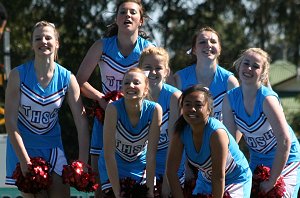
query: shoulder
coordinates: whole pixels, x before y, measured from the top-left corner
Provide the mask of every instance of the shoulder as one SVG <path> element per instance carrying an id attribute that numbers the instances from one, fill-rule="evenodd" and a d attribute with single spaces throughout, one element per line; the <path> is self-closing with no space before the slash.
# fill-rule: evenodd
<path id="1" fill-rule="evenodd" d="M 163 90 L 167 91 L 165 92 L 171 92 L 169 93 L 173 94 L 177 92 L 181 93 L 181 91 L 177 88 L 173 86 L 166 83 L 164 83 L 162 89 Z"/>
<path id="2" fill-rule="evenodd" d="M 186 73 L 190 71 L 195 71 L 195 64 L 191 65 L 190 65 L 182 69 L 177 71 L 175 74 L 179 74 L 180 75 Z"/>
<path id="3" fill-rule="evenodd" d="M 152 46 L 156 46 L 154 43 L 149 40 L 144 38 L 140 36 L 138 36 L 137 41 L 139 43 L 146 47 L 152 45 Z"/>

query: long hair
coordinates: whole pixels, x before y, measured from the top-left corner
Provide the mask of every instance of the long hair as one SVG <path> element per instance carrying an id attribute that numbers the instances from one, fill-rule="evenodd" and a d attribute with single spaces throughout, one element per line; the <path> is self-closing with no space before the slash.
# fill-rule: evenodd
<path id="1" fill-rule="evenodd" d="M 117 16 L 119 9 L 122 4 L 126 2 L 132 2 L 138 4 L 140 9 L 139 10 L 141 16 L 144 22 L 145 20 L 145 19 L 149 18 L 148 15 L 145 14 L 145 10 L 144 8 L 141 0 L 122 0 L 118 2 L 117 7 L 115 14 L 115 16 Z M 107 26 L 107 30 L 105 31 L 104 36 L 105 38 L 114 36 L 118 34 L 118 27 L 116 23 L 116 22 L 113 23 Z M 144 37 L 142 38 L 148 39 L 149 37 L 145 32 L 139 29 L 139 36 Z"/>
<path id="2" fill-rule="evenodd" d="M 184 99 L 185 101 L 186 96 L 187 96 L 192 93 L 197 91 L 203 93 L 204 95 L 205 101 L 207 102 L 209 110 L 210 110 L 210 115 L 208 116 L 213 116 L 213 98 L 208 88 L 200 84 L 198 84 L 188 88 L 184 91 L 183 91 L 179 101 L 180 101 L 180 110 L 182 110 Z M 182 114 L 175 123 L 175 133 L 182 133 L 184 129 L 188 124 L 184 118 Z"/>
<path id="3" fill-rule="evenodd" d="M 242 62 L 246 55 L 252 52 L 253 53 L 255 53 L 261 56 L 264 60 L 264 64 L 262 65 L 262 69 L 263 71 L 261 75 L 261 83 L 266 86 L 270 86 L 269 78 L 269 74 L 271 58 L 270 58 L 269 54 L 260 48 L 249 48 L 243 51 L 242 52 L 239 57 L 236 61 L 234 61 L 233 65 L 238 74 L 239 72 L 240 66 Z"/>

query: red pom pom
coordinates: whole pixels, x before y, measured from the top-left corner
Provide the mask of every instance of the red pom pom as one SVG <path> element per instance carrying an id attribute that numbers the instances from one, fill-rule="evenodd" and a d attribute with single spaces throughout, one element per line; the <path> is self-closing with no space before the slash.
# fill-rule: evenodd
<path id="1" fill-rule="evenodd" d="M 120 182 L 121 190 L 121 194 L 120 192 L 121 197 L 132 198 L 136 198 L 147 197 L 148 192 L 149 188 L 145 185 L 147 184 L 141 184 L 137 182 L 131 178 L 128 177 L 128 178 L 121 179 Z"/>
<path id="2" fill-rule="evenodd" d="M 91 192 L 96 191 L 99 185 L 96 181 L 96 176 L 97 174 L 93 172 L 91 167 L 88 165 L 78 160 L 77 161 L 73 161 L 70 165 L 64 165 L 62 175 L 63 179 L 63 183 L 66 183 L 75 188 L 79 191 L 87 192 Z"/>
<path id="3" fill-rule="evenodd" d="M 40 157 L 31 158 L 31 165 L 28 165 L 28 171 L 24 178 L 21 169 L 20 163 L 18 163 L 14 172 L 13 173 L 13 178 L 16 179 L 16 185 L 20 191 L 24 192 L 25 193 L 30 193 L 35 194 L 41 191 L 42 190 L 47 190 L 51 184 L 52 180 L 49 172 L 50 170 L 50 164 L 42 158 Z"/>
<path id="4" fill-rule="evenodd" d="M 95 100 L 92 106 L 93 107 L 86 107 L 87 112 L 88 116 L 95 117 L 102 123 L 104 122 L 105 112 L 105 110 L 100 107 L 98 102 L 96 101 Z M 111 101 L 115 101 L 123 97 L 123 94 L 119 91 L 111 91 L 113 92 L 109 92 L 104 96 L 103 97 L 107 102 Z"/>
<path id="5" fill-rule="evenodd" d="M 263 198 L 267 197 L 274 198 L 281 197 L 284 195 L 285 189 L 285 184 L 282 176 L 278 179 L 273 189 L 271 189 L 268 193 L 264 193 L 260 191 L 260 183 L 269 179 L 270 175 L 270 168 L 262 165 L 258 165 L 254 171 L 252 183 L 251 196 L 252 197 L 259 198 Z"/>

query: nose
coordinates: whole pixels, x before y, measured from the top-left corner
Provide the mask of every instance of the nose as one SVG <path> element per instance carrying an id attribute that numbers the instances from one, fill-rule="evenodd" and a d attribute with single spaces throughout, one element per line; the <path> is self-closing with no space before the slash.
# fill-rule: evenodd
<path id="1" fill-rule="evenodd" d="M 132 16 L 131 15 L 130 10 L 127 10 L 126 13 L 126 17 Z"/>
<path id="2" fill-rule="evenodd" d="M 196 112 L 196 108 L 193 106 L 191 106 L 191 110 L 192 112 Z"/>
<path id="3" fill-rule="evenodd" d="M 42 37 L 42 42 L 44 43 L 48 42 L 47 41 L 45 37 Z"/>
<path id="4" fill-rule="evenodd" d="M 134 87 L 134 83 L 132 82 L 130 82 L 129 86 L 132 87 Z"/>

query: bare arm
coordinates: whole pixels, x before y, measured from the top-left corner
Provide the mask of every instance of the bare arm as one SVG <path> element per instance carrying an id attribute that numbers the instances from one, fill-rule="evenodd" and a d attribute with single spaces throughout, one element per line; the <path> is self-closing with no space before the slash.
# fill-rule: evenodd
<path id="1" fill-rule="evenodd" d="M 89 149 L 89 142 L 90 138 L 89 135 L 88 122 L 86 117 L 86 113 L 84 108 L 82 102 L 80 95 L 80 89 L 76 79 L 74 75 L 72 74 L 70 79 L 70 83 L 67 96 L 67 100 L 71 110 L 77 130 L 78 134 L 79 152 L 79 160 L 84 161 L 82 162 L 88 163 Z"/>
<path id="2" fill-rule="evenodd" d="M 181 90 L 182 89 L 182 85 L 181 80 L 178 74 L 175 73 L 174 75 L 174 79 L 175 87 L 176 87 Z"/>
<path id="3" fill-rule="evenodd" d="M 85 97 L 98 101 L 102 107 L 106 106 L 106 102 L 104 105 L 104 100 L 101 100 L 103 96 L 103 94 L 92 86 L 90 85 L 88 81 L 91 75 L 98 63 L 100 59 L 100 57 L 102 53 L 102 42 L 101 40 L 97 40 L 90 48 L 87 53 L 82 62 L 78 70 L 76 77 L 78 81 L 80 88 L 81 92 Z"/>
<path id="4" fill-rule="evenodd" d="M 227 90 L 230 90 L 234 88 L 239 86 L 239 82 L 235 76 L 234 75 L 230 75 L 232 76 L 229 76 L 228 81 Z"/>
<path id="5" fill-rule="evenodd" d="M 5 95 L 5 122 L 6 130 L 10 139 L 10 141 L 20 162 L 21 167 L 23 174 L 27 172 L 27 164 L 30 164 L 30 158 L 26 150 L 21 136 L 17 125 L 18 119 L 18 110 L 20 102 L 20 84 L 19 73 L 16 68 L 11 71 L 11 72 L 9 77 Z"/>
<path id="6" fill-rule="evenodd" d="M 274 96 L 268 96 L 265 100 L 263 105 L 263 109 L 265 114 L 266 115 L 269 122 L 270 123 L 277 141 L 277 147 L 274 160 L 272 166 L 270 179 L 266 182 L 262 183 L 261 187 L 263 191 L 268 192 L 276 183 L 276 182 L 280 175 L 287 161 L 290 152 L 291 142 L 289 132 L 288 125 L 286 121 L 284 113 L 279 103 L 278 99 Z"/>
<path id="7" fill-rule="evenodd" d="M 239 142 L 242 136 L 242 133 L 238 130 L 234 120 L 234 117 L 232 111 L 227 94 L 226 94 L 223 100 L 222 109 L 223 119 L 223 123 L 231 134 L 235 138 L 237 142 Z"/>
<path id="8" fill-rule="evenodd" d="M 222 198 L 224 193 L 225 183 L 225 172 L 226 160 L 228 153 L 228 147 L 229 141 L 227 133 L 222 129 L 218 129 L 217 131 L 212 134 L 210 141 L 211 154 L 212 166 L 212 191 L 213 197 Z"/>
<path id="9" fill-rule="evenodd" d="M 103 135 L 103 144 L 104 156 L 107 169 L 108 176 L 113 189 L 114 193 L 116 197 L 117 198 L 120 196 L 120 187 L 118 171 L 116 159 L 115 157 L 116 143 L 115 135 L 116 135 L 117 116 L 117 112 L 116 107 L 111 104 L 110 103 L 107 107 L 105 114 L 104 126 Z"/>
<path id="10" fill-rule="evenodd" d="M 184 146 L 180 139 L 180 134 L 176 133 L 174 133 L 170 142 L 168 155 L 166 168 L 166 172 L 169 184 L 174 198 L 184 198 L 183 194 L 179 180 L 177 173 L 181 162 Z"/>
<path id="11" fill-rule="evenodd" d="M 153 196 L 154 188 L 154 182 L 156 163 L 156 157 L 157 147 L 159 140 L 160 132 L 160 128 L 162 121 L 162 109 L 160 105 L 156 103 L 156 107 L 153 116 L 148 137 L 148 141 L 146 159 L 146 174 L 147 172 L 146 178 L 146 182 L 147 186 L 149 189 L 149 193 L 148 193 L 150 197 L 155 197 Z"/>
<path id="12" fill-rule="evenodd" d="M 168 134 L 170 141 L 172 138 L 172 136 L 174 132 L 175 121 L 176 122 L 180 115 L 179 100 L 179 99 L 181 95 L 181 91 L 176 91 L 178 92 L 174 92 L 171 98 L 170 103 L 170 111 L 168 125 Z"/>
<path id="13" fill-rule="evenodd" d="M 178 92 L 174 92 L 172 96 L 171 96 L 169 108 L 169 116 L 167 133 L 168 133 L 169 140 L 171 140 L 172 136 L 172 135 L 174 132 L 174 128 L 173 128 L 176 121 L 179 116 L 179 98 L 181 94 L 181 91 L 176 91 Z M 170 193 L 170 189 L 166 175 L 166 173 L 164 173 L 163 182 L 161 192 L 162 193 L 161 196 L 164 197 L 168 197 L 168 196 Z M 170 141 L 169 144 L 168 146 L 170 145 Z M 169 152 L 169 149 L 168 150 Z"/>

